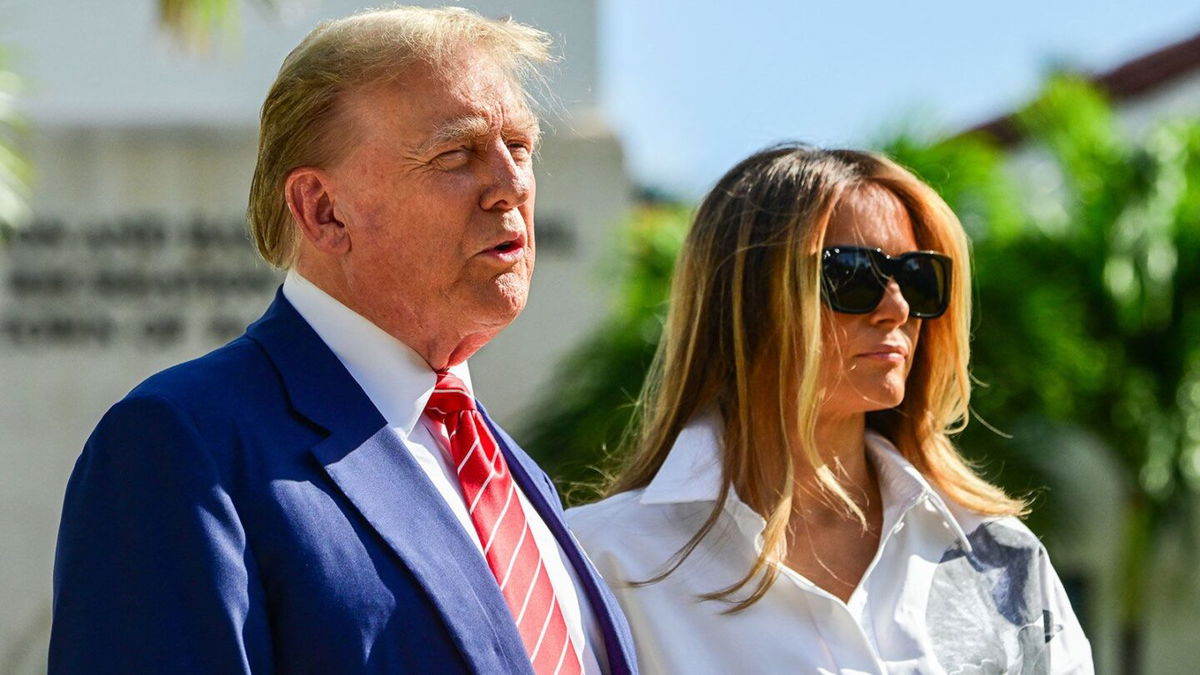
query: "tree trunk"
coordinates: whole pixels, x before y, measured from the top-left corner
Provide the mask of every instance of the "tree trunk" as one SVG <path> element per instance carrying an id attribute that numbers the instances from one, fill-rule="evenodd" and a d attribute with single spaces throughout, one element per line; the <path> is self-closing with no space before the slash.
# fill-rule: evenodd
<path id="1" fill-rule="evenodd" d="M 1121 667 L 1119 671 L 1122 675 L 1139 675 L 1142 671 L 1142 650 L 1144 638 L 1145 600 L 1146 579 L 1149 569 L 1148 559 L 1152 547 L 1154 524 L 1151 510 L 1144 495 L 1135 493 L 1126 500 L 1123 531 L 1120 546 L 1121 611 L 1118 661 Z"/>
<path id="2" fill-rule="evenodd" d="M 1120 653 L 1119 657 L 1120 665 L 1119 672 L 1123 675 L 1139 675 L 1143 672 L 1142 653 L 1143 631 L 1140 625 L 1122 625 L 1120 639 Z"/>

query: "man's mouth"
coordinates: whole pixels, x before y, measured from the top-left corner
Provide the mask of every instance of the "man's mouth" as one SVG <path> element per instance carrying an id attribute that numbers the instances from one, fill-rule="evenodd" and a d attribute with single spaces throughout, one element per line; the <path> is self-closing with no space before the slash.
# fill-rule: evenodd
<path id="1" fill-rule="evenodd" d="M 523 234 L 518 234 L 517 236 L 507 239 L 481 251 L 479 255 L 506 263 L 513 263 L 524 257 L 524 251 L 525 243 Z"/>

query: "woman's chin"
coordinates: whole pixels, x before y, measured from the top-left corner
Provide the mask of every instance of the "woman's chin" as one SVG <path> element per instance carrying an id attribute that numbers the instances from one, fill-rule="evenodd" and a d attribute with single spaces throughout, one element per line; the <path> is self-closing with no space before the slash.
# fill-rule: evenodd
<path id="1" fill-rule="evenodd" d="M 883 388 L 867 399 L 870 406 L 866 412 L 873 412 L 895 408 L 903 402 L 904 394 L 904 386 L 896 387 Z"/>

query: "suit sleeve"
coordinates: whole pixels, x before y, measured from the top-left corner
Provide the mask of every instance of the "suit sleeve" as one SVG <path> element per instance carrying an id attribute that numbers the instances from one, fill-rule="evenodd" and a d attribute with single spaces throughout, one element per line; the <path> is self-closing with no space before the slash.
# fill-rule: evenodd
<path id="1" fill-rule="evenodd" d="M 49 655 L 49 673 L 223 673 L 268 672 L 273 668 L 263 594 L 244 531 L 218 467 L 191 418 L 160 397 L 136 397 L 119 402 L 103 418 L 84 448 L 67 486 L 54 569 L 54 612 Z"/>

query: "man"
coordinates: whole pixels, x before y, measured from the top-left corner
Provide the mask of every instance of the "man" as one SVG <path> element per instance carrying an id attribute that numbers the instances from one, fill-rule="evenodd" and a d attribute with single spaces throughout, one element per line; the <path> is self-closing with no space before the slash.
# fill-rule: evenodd
<path id="1" fill-rule="evenodd" d="M 526 71 L 549 56 L 545 34 L 509 21 L 490 21 L 464 10 L 397 8 L 361 14 L 318 27 L 286 60 L 263 106 L 259 156 L 250 196 L 250 227 L 265 259 L 290 271 L 274 303 L 244 336 L 206 356 L 152 376 L 109 411 L 90 438 L 68 484 L 56 562 L 50 671 L 100 673 L 233 672 L 628 673 L 636 671 L 627 627 L 613 599 L 564 527 L 555 489 L 535 464 L 474 404 L 466 359 L 515 318 L 525 303 L 534 261 L 532 158 L 539 130 L 520 82 Z"/>

